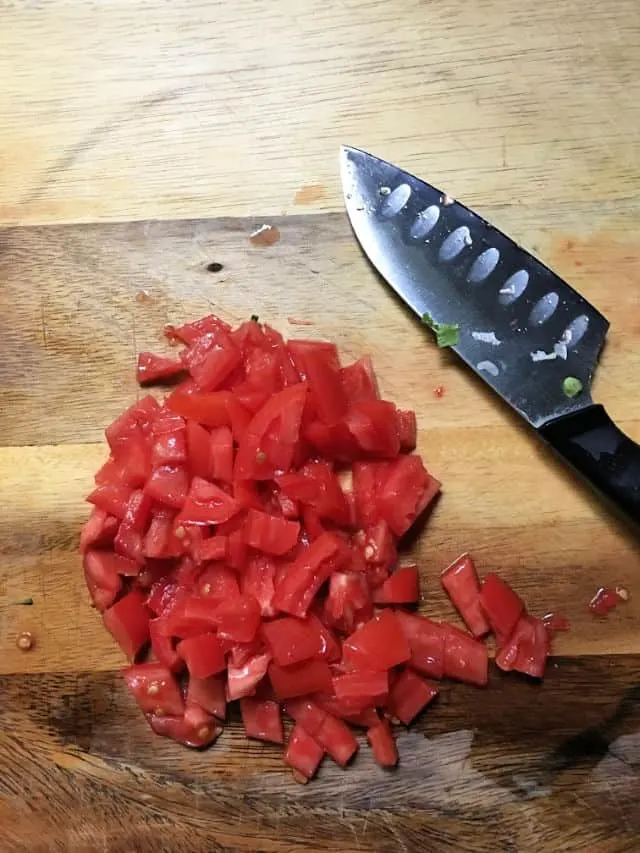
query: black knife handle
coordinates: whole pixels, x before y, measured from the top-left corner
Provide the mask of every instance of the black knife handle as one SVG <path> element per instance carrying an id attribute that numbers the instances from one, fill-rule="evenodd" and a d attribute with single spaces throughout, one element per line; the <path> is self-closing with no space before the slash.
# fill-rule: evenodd
<path id="1" fill-rule="evenodd" d="M 610 418 L 602 405 L 593 405 L 574 414 L 564 416 L 541 427 L 539 431 L 549 444 L 602 493 L 610 499 L 636 524 L 640 524 L 640 446 L 623 433 Z"/>

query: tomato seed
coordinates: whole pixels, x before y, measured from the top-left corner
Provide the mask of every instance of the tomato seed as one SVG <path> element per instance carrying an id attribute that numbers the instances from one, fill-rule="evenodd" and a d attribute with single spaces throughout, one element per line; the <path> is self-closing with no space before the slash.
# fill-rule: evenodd
<path id="1" fill-rule="evenodd" d="M 160 689 L 158 684 L 156 683 L 158 682 L 153 682 L 148 686 L 147 691 L 147 693 L 152 696 L 158 694 Z"/>
<path id="2" fill-rule="evenodd" d="M 22 651 L 28 651 L 32 648 L 34 644 L 33 637 L 31 633 L 26 631 L 19 634 L 16 639 L 16 644 L 18 648 Z"/>
<path id="3" fill-rule="evenodd" d="M 625 587 L 621 586 L 617 586 L 615 590 L 619 598 L 624 601 L 628 601 L 630 596 L 628 591 Z"/>

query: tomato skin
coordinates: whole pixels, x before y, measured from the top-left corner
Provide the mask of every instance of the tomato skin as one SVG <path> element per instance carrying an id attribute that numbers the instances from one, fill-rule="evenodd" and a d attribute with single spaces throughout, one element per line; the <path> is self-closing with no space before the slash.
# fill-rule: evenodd
<path id="1" fill-rule="evenodd" d="M 410 647 L 410 654 L 409 665 L 418 672 L 436 679 L 441 679 L 444 674 L 445 640 L 446 631 L 443 625 L 420 615 L 396 610 L 395 616 Z"/>
<path id="2" fill-rule="evenodd" d="M 192 391 L 186 391 L 178 388 L 165 400 L 165 405 L 172 411 L 188 420 L 192 420 L 205 427 L 215 427 L 231 425 L 230 405 L 233 398 L 231 392 L 227 391 L 202 392 Z"/>
<path id="3" fill-rule="evenodd" d="M 493 632 L 495 633 L 499 645 L 506 641 L 513 631 L 518 620 L 524 611 L 524 602 L 513 590 L 508 583 L 493 573 L 489 573 L 484 579 L 481 589 L 479 601 Z"/>
<path id="4" fill-rule="evenodd" d="M 289 348 L 299 372 L 307 378 L 316 409 L 321 421 L 328 424 L 336 423 L 347 412 L 347 402 L 341 381 L 338 351 L 335 345 L 323 342 L 303 341 L 289 341 Z"/>
<path id="5" fill-rule="evenodd" d="M 284 758 L 285 762 L 295 771 L 301 774 L 304 779 L 309 780 L 315 775 L 325 753 L 324 749 L 300 725 L 295 725 L 290 734 Z"/>
<path id="6" fill-rule="evenodd" d="M 120 575 L 93 555 L 101 552 L 87 550 L 83 562 L 85 581 L 92 600 L 97 609 L 102 612 L 112 605 L 122 588 L 122 581 Z"/>
<path id="7" fill-rule="evenodd" d="M 208 717 L 199 720 L 196 727 L 184 717 L 166 716 L 159 716 L 149 713 L 146 717 L 154 733 L 170 738 L 186 746 L 194 748 L 203 748 L 213 743 L 222 732 L 222 727 L 211 723 Z"/>
<path id="8" fill-rule="evenodd" d="M 126 513 L 128 500 L 132 492 L 131 488 L 127 486 L 110 484 L 99 486 L 95 489 L 87 496 L 86 500 L 106 513 L 119 519 L 123 519 Z"/>
<path id="9" fill-rule="evenodd" d="M 185 709 L 183 698 L 178 684 L 170 671 L 165 667 L 157 663 L 141 663 L 129 666 L 123 670 L 123 676 L 129 690 L 143 712 L 176 716 L 183 714 Z"/>
<path id="10" fill-rule="evenodd" d="M 230 701 L 254 694 L 257 687 L 267 673 L 271 659 L 270 653 L 266 652 L 254 655 L 242 663 L 237 665 L 230 663 L 227 668 L 227 694 Z"/>
<path id="11" fill-rule="evenodd" d="M 260 626 L 261 618 L 260 606 L 252 596 L 239 594 L 238 596 L 220 602 L 214 610 L 213 617 L 218 629 L 218 636 L 222 639 L 227 639 L 239 643 L 248 643 L 254 639 Z"/>
<path id="12" fill-rule="evenodd" d="M 386 699 L 389 689 L 389 681 L 388 670 L 380 671 L 360 669 L 351 672 L 342 674 L 333 678 L 333 688 L 337 699 L 375 700 Z"/>
<path id="13" fill-rule="evenodd" d="M 476 637 L 481 637 L 490 631 L 490 627 L 480 603 L 480 585 L 474 562 L 469 554 L 463 554 L 441 573 L 441 582 L 446 592 L 472 634 Z"/>
<path id="14" fill-rule="evenodd" d="M 373 593 L 373 601 L 377 604 L 404 604 L 417 602 L 420 596 L 419 589 L 419 577 L 417 565 L 412 565 L 399 568 Z"/>
<path id="15" fill-rule="evenodd" d="M 100 548 L 108 547 L 112 543 L 117 531 L 119 524 L 119 520 L 98 507 L 94 506 L 89 517 L 83 526 L 80 534 L 79 549 L 82 554 L 91 547 Z"/>
<path id="16" fill-rule="evenodd" d="M 278 744 L 284 744 L 284 736 L 279 704 L 271 700 L 261 700 L 254 697 L 242 697 L 240 701 L 240 708 L 244 727 L 247 737 Z"/>
<path id="17" fill-rule="evenodd" d="M 105 429 L 105 435 L 110 448 L 113 452 L 123 441 L 128 440 L 139 428 L 143 434 L 147 434 L 150 424 L 160 409 L 159 405 L 152 395 L 147 395 L 127 409 L 111 424 Z"/>
<path id="18" fill-rule="evenodd" d="M 184 367 L 181 361 L 159 356 L 149 352 L 140 352 L 138 356 L 136 371 L 136 379 L 139 384 L 147 384 L 171 378 L 183 371 Z"/>
<path id="19" fill-rule="evenodd" d="M 201 390 L 205 392 L 212 392 L 221 387 L 225 381 L 242 362 L 242 354 L 225 330 L 218 329 L 206 333 L 191 343 L 189 347 L 181 356 L 191 375 Z"/>
<path id="20" fill-rule="evenodd" d="M 276 696 L 281 700 L 306 695 L 311 693 L 331 690 L 331 673 L 325 661 L 319 660 L 307 660 L 284 668 L 273 662 L 269 665 L 269 677 Z"/>
<path id="21" fill-rule="evenodd" d="M 398 754 L 395 739 L 388 721 L 385 718 L 367 730 L 367 738 L 373 751 L 376 762 L 383 767 L 395 767 L 398 762 Z"/>
<path id="22" fill-rule="evenodd" d="M 341 550 L 340 542 L 331 533 L 323 533 L 292 564 L 285 578 L 275 587 L 274 606 L 279 610 L 295 616 L 304 617 L 319 588 L 336 568 L 334 560 Z"/>
<path id="23" fill-rule="evenodd" d="M 383 400 L 361 401 L 351 407 L 345 418 L 345 422 L 349 430 L 354 437 L 361 451 L 370 456 L 393 459 L 398 456 L 400 449 L 400 440 L 397 424 L 397 411 L 394 404 Z"/>
<path id="24" fill-rule="evenodd" d="M 258 550 L 271 555 L 279 556 L 287 553 L 297 544 L 300 528 L 300 522 L 272 516 L 255 509 L 248 509 L 244 530 L 244 537 L 246 544 Z"/>
<path id="25" fill-rule="evenodd" d="M 488 682 L 488 652 L 485 645 L 470 635 L 448 624 L 445 635 L 444 670 L 444 676 L 478 686 L 485 686 Z"/>
<path id="26" fill-rule="evenodd" d="M 379 399 L 378 385 L 371 359 L 366 356 L 340 370 L 340 378 L 344 393 L 350 404 Z"/>
<path id="27" fill-rule="evenodd" d="M 226 691 L 224 675 L 216 675 L 202 679 L 190 675 L 186 699 L 187 706 L 195 705 L 221 720 L 226 720 Z"/>
<path id="28" fill-rule="evenodd" d="M 291 617 L 282 617 L 269 622 L 265 622 L 262 626 L 261 632 L 264 639 L 273 656 L 273 660 L 280 666 L 286 666 L 322 656 L 325 645 L 318 620 L 314 621 L 310 618 L 304 620 Z"/>
<path id="29" fill-rule="evenodd" d="M 377 497 L 376 502 L 380 516 L 385 519 L 396 536 L 402 536 L 432 501 L 440 490 L 440 483 L 427 472 L 420 457 L 402 455 L 389 464 L 380 486 L 380 492 Z"/>
<path id="30" fill-rule="evenodd" d="M 225 658 L 223 649 L 217 636 L 213 633 L 205 633 L 181 640 L 176 647 L 177 652 L 185 662 L 190 673 L 197 678 L 207 678 L 225 670 Z"/>
<path id="31" fill-rule="evenodd" d="M 396 415 L 396 419 L 401 452 L 411 452 L 416 449 L 417 439 L 417 420 L 415 411 L 409 411 L 397 410 Z"/>
<path id="32" fill-rule="evenodd" d="M 145 597 L 141 591 L 134 588 L 110 607 L 103 614 L 103 621 L 106 628 L 112 635 L 124 653 L 130 660 L 134 659 L 149 639 L 149 612 L 145 604 Z"/>
<path id="33" fill-rule="evenodd" d="M 435 699 L 439 692 L 437 687 L 414 673 L 409 669 L 404 669 L 394 681 L 391 687 L 386 707 L 389 714 L 407 725 L 429 704 Z"/>
<path id="34" fill-rule="evenodd" d="M 507 641 L 501 645 L 496 656 L 496 664 L 505 671 L 515 670 L 534 678 L 543 678 L 549 651 L 549 636 L 543 621 L 524 612 L 520 617 Z"/>
<path id="35" fill-rule="evenodd" d="M 345 662 L 357 667 L 366 668 L 378 671 L 389 669 L 397 665 L 408 661 L 411 656 L 410 646 L 394 613 L 390 610 L 386 610 L 359 628 L 345 640 L 343 647 L 343 658 Z"/>

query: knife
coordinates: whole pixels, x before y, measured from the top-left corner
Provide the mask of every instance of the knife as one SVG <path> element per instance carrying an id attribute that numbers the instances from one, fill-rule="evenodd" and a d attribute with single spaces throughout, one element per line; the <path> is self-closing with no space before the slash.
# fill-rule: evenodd
<path id="1" fill-rule="evenodd" d="M 634 522 L 640 522 L 640 447 L 617 427 L 601 405 L 592 403 L 591 381 L 609 324 L 603 315 L 556 274 L 473 211 L 427 183 L 393 165 L 360 150 L 345 146 L 341 149 L 341 175 L 347 211 L 356 236 L 367 258 L 393 289 L 416 314 L 436 330 L 448 328 L 453 350 L 536 430 L 564 459 Z"/>

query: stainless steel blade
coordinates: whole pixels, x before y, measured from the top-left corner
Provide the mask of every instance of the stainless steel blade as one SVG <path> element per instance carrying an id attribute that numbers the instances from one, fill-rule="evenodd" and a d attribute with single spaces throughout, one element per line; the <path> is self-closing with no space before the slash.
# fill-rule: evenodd
<path id="1" fill-rule="evenodd" d="M 579 410 L 591 404 L 591 380 L 609 324 L 605 317 L 551 270 L 478 215 L 425 182 L 391 164 L 351 147 L 341 148 L 341 173 L 347 211 L 357 238 L 374 267 L 420 318 L 427 312 L 436 322 L 460 326 L 458 342 L 453 348 L 465 362 L 536 428 L 563 414 Z M 568 376 L 579 379 L 584 389 L 573 399 L 564 392 L 563 383 Z"/>

